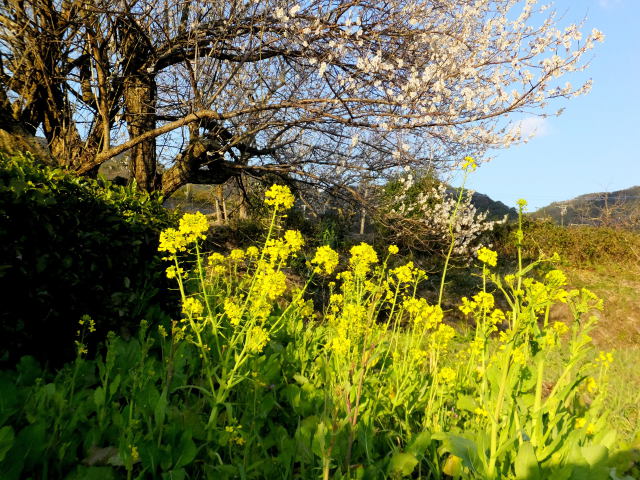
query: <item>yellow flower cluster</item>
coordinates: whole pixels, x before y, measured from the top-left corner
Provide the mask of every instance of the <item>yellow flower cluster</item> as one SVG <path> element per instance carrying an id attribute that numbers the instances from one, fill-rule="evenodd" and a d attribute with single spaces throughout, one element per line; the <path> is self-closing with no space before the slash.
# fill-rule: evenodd
<path id="1" fill-rule="evenodd" d="M 288 186 L 285 186 L 274 184 L 265 192 L 265 204 L 274 208 L 279 209 L 287 210 L 293 207 L 295 200 Z"/>
<path id="2" fill-rule="evenodd" d="M 295 253 L 301 250 L 304 245 L 304 239 L 302 235 L 299 231 L 295 230 L 287 230 L 284 235 L 285 241 L 291 253 Z"/>
<path id="3" fill-rule="evenodd" d="M 450 387 L 454 385 L 457 375 L 456 371 L 449 367 L 444 367 L 439 370 L 438 375 L 438 379 L 440 383 L 446 386 Z"/>
<path id="4" fill-rule="evenodd" d="M 396 279 L 398 284 L 409 283 L 413 282 L 414 278 L 414 265 L 412 261 L 405 264 L 389 271 Z"/>
<path id="5" fill-rule="evenodd" d="M 338 265 L 339 261 L 339 256 L 337 252 L 332 249 L 328 246 L 322 246 L 317 249 L 314 257 L 311 261 L 311 263 L 317 265 L 315 269 L 316 273 L 323 273 L 329 275 L 333 272 Z"/>
<path id="6" fill-rule="evenodd" d="M 481 291 L 472 297 L 474 300 L 470 300 L 466 297 L 461 298 L 463 304 L 458 307 L 462 312 L 463 314 L 467 315 L 476 311 L 477 310 L 481 313 L 486 313 L 493 308 L 495 301 L 493 295 L 489 293 Z"/>
<path id="7" fill-rule="evenodd" d="M 398 246 L 394 245 L 389 245 L 388 250 L 389 254 L 394 255 L 398 254 L 399 253 L 399 249 Z"/>
<path id="8" fill-rule="evenodd" d="M 168 279 L 172 279 L 178 277 L 178 276 L 183 279 L 186 279 L 187 275 L 183 268 L 179 267 L 174 266 L 176 265 L 170 265 L 166 270 L 166 275 Z"/>
<path id="9" fill-rule="evenodd" d="M 204 310 L 204 306 L 202 304 L 198 299 L 192 297 L 188 297 L 183 300 L 182 305 L 182 312 L 186 315 L 190 317 L 197 317 L 201 316 Z"/>
<path id="10" fill-rule="evenodd" d="M 608 352 L 600 351 L 595 361 L 605 367 L 606 367 L 612 364 L 614 360 L 614 357 L 612 352 Z"/>
<path id="11" fill-rule="evenodd" d="M 234 261 L 242 261 L 245 257 L 245 252 L 241 249 L 232 249 L 229 255 L 229 258 Z"/>
<path id="12" fill-rule="evenodd" d="M 443 311 L 439 305 L 429 305 L 425 298 L 407 297 L 402 304 L 402 308 L 408 313 L 409 313 L 416 327 L 420 329 L 433 329 L 443 321 Z"/>
<path id="13" fill-rule="evenodd" d="M 264 251 L 268 257 L 271 264 L 273 265 L 279 261 L 285 261 L 290 255 L 294 255 L 301 249 L 304 244 L 304 240 L 301 233 L 295 230 L 287 230 L 285 233 L 284 238 L 271 239 L 266 243 Z"/>
<path id="14" fill-rule="evenodd" d="M 374 249 L 368 244 L 362 241 L 362 243 L 351 248 L 350 251 L 351 256 L 349 262 L 356 276 L 365 276 L 370 271 L 371 265 L 378 262 L 378 256 Z"/>
<path id="15" fill-rule="evenodd" d="M 193 214 L 185 214 L 180 220 L 178 229 L 169 228 L 161 232 L 158 250 L 162 252 L 167 252 L 171 254 L 175 254 L 185 250 L 187 246 L 199 240 L 207 238 L 205 234 L 209 228 L 209 223 L 205 215 L 200 212 Z"/>
<path id="16" fill-rule="evenodd" d="M 477 166 L 477 164 L 474 158 L 470 156 L 466 156 L 462 165 L 462 170 L 472 172 L 476 170 Z"/>
<path id="17" fill-rule="evenodd" d="M 441 350 L 446 350 L 448 347 L 450 341 L 455 337 L 456 333 L 455 329 L 452 327 L 443 323 L 439 323 L 437 330 L 433 334 L 430 339 L 431 345 L 433 348 L 437 348 Z"/>
<path id="18" fill-rule="evenodd" d="M 555 269 L 549 272 L 545 275 L 545 279 L 548 286 L 558 288 L 567 285 L 567 277 L 561 270 Z"/>
<path id="19" fill-rule="evenodd" d="M 286 282 L 286 277 L 285 273 L 279 270 L 275 270 L 272 268 L 267 268 L 267 269 L 258 273 L 256 277 L 256 284 L 259 292 L 264 295 L 270 300 L 275 300 L 283 294 L 286 290 L 287 285 Z"/>
<path id="20" fill-rule="evenodd" d="M 497 252 L 493 251 L 485 247 L 483 247 L 478 250 L 477 255 L 478 259 L 482 262 L 490 266 L 495 267 L 497 264 Z"/>
<path id="21" fill-rule="evenodd" d="M 87 326 L 89 332 L 92 333 L 96 331 L 95 325 L 95 321 L 88 315 L 84 314 L 78 322 L 79 325 L 84 327 L 86 324 L 86 328 Z"/>
<path id="22" fill-rule="evenodd" d="M 256 353 L 260 353 L 265 347 L 269 340 L 269 335 L 266 330 L 259 326 L 254 326 L 248 331 L 246 341 L 247 349 L 251 352 Z"/>
<path id="23" fill-rule="evenodd" d="M 240 323 L 244 311 L 243 307 L 237 304 L 233 301 L 229 299 L 225 299 L 224 304 L 224 311 L 230 321 L 231 325 L 236 326 Z"/>

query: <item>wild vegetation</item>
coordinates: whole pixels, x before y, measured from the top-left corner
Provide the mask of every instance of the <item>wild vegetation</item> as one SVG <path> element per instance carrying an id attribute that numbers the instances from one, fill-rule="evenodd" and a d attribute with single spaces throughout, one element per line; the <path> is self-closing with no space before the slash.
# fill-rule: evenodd
<path id="1" fill-rule="evenodd" d="M 109 332 L 102 351 L 87 348 L 97 325 L 90 315 L 79 316 L 71 342 L 76 345 L 76 359 L 57 371 L 46 371 L 31 357 L 23 357 L 15 368 L 0 373 L 0 466 L 6 478 L 441 478 L 634 478 L 638 473 L 638 453 L 632 445 L 639 426 L 616 424 L 620 398 L 610 387 L 616 360 L 610 351 L 597 351 L 592 340 L 604 304 L 589 288 L 570 288 L 554 254 L 528 261 L 524 245 L 528 244 L 522 220 L 514 227 L 515 255 L 511 262 L 490 248 L 479 248 L 466 272 L 477 276 L 479 289 L 450 301 L 467 322 L 455 322 L 441 300 L 429 302 L 418 293 L 428 274 L 413 262 L 401 258 L 395 244 L 379 250 L 361 242 L 341 253 L 325 245 L 308 249 L 302 234 L 285 226 L 286 215 L 295 202 L 287 186 L 273 185 L 264 196 L 270 219 L 263 243 L 222 253 L 201 250 L 210 224 L 203 214 L 185 214 L 176 226 L 162 230 L 157 248 L 165 260 L 164 273 L 179 292 L 180 312 L 144 320 L 133 336 Z M 558 305 L 569 312 L 569 318 L 553 318 Z M 439 283 L 441 294 L 445 285 L 445 270 Z"/>
<path id="2" fill-rule="evenodd" d="M 479 208 L 472 195 L 439 180 L 444 168 L 463 169 L 464 181 L 487 151 L 525 140 L 513 115 L 549 115 L 557 100 L 586 94 L 592 83 L 578 75 L 603 33 L 570 23 L 538 0 L 354 1 L 152 0 L 5 0 L 0 3 L 0 377 L 0 479 L 370 479 L 374 478 L 624 480 L 640 479 L 640 380 L 631 367 L 640 360 L 637 320 L 640 236 L 620 226 L 605 200 L 606 227 L 564 228 L 525 216 L 525 200 L 504 221 Z M 212 207 L 206 215 L 193 208 L 193 198 Z M 184 202 L 188 207 L 182 216 L 172 209 Z M 99 175 L 107 170 L 114 184 Z"/>

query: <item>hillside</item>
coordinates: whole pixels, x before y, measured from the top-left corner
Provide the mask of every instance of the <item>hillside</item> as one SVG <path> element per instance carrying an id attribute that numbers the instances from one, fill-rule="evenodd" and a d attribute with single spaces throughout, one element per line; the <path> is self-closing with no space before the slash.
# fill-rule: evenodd
<path id="1" fill-rule="evenodd" d="M 571 225 L 573 224 L 616 227 L 620 226 L 638 230 L 640 226 L 640 186 L 634 186 L 626 189 L 612 192 L 601 192 L 585 194 L 563 202 L 554 202 L 547 206 L 540 209 L 531 215 L 535 218 L 549 218 L 558 224 Z"/>

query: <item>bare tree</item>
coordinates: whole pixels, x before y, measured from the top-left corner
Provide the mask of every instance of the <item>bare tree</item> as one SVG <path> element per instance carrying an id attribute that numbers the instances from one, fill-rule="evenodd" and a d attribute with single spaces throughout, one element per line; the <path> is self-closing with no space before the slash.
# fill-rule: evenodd
<path id="1" fill-rule="evenodd" d="M 0 0 L 0 139 L 6 146 L 37 133 L 45 135 L 53 162 L 85 175 L 93 173 L 101 163 L 128 150 L 132 174 L 140 188 L 170 193 L 185 183 L 220 183 L 236 175 L 288 174 L 315 184 L 353 186 L 359 178 L 383 175 L 402 165 L 412 167 L 454 160 L 519 140 L 519 133 L 505 120 L 511 112 L 542 112 L 550 99 L 578 95 L 588 90 L 589 82 L 574 88 L 569 83 L 560 86 L 559 77 L 585 67 L 584 56 L 602 36 L 597 30 L 584 38 L 576 24 L 559 31 L 555 12 L 539 15 L 535 0 L 487 0 L 349 1 L 312 0 L 298 4 L 287 0 L 193 0 L 117 0 Z"/>

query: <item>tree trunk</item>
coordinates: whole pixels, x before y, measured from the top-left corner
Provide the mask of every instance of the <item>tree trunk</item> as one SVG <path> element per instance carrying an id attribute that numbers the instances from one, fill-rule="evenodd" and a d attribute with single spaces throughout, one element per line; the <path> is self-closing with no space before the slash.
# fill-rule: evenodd
<path id="1" fill-rule="evenodd" d="M 143 74 L 139 73 L 126 77 L 124 88 L 126 115 L 129 137 L 134 138 L 154 129 L 156 125 L 155 119 L 156 93 L 155 78 L 149 74 Z M 156 138 L 150 138 L 133 147 L 129 153 L 131 178 L 135 180 L 139 189 L 151 192 L 157 188 L 156 153 Z"/>

